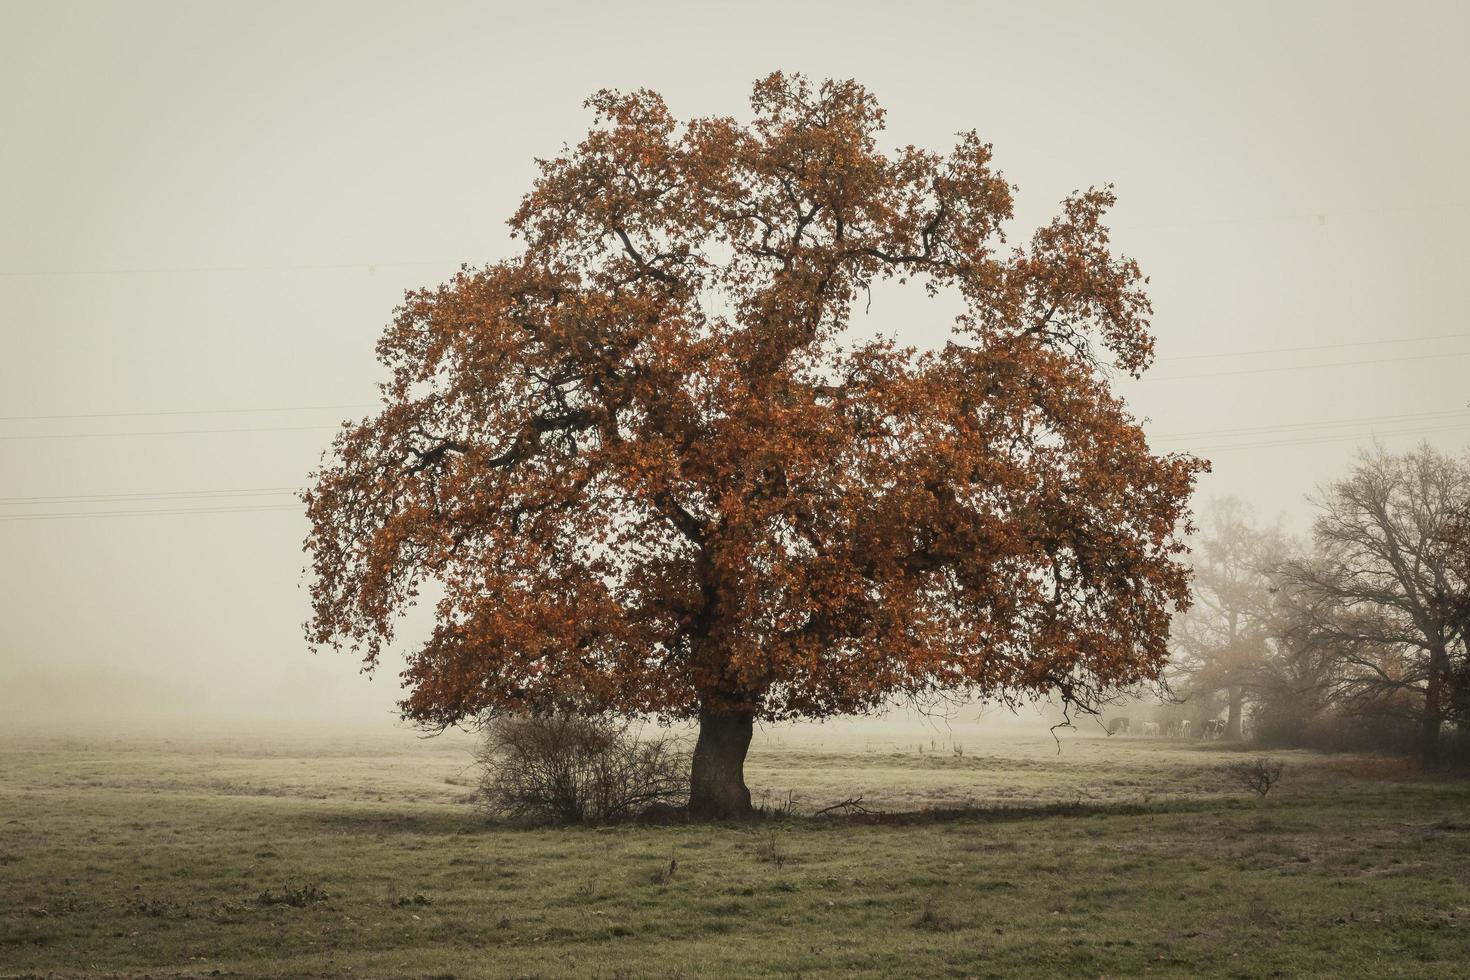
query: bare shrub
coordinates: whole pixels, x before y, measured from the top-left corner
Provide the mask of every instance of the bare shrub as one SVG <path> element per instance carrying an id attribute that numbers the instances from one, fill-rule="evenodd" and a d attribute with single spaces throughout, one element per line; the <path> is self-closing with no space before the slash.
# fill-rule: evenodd
<path id="1" fill-rule="evenodd" d="M 767 817 L 775 819 L 787 819 L 795 817 L 798 813 L 798 800 L 794 791 L 788 790 L 783 796 L 772 797 L 769 790 L 763 792 L 761 801 L 756 808 L 759 813 Z"/>
<path id="2" fill-rule="evenodd" d="M 653 872 L 651 876 L 652 883 L 656 885 L 663 886 L 671 882 L 674 878 L 677 872 L 679 866 L 676 856 L 671 853 L 671 858 L 667 867 L 660 867 Z"/>
<path id="3" fill-rule="evenodd" d="M 937 910 L 931 898 L 926 898 L 917 916 L 910 925 L 917 929 L 935 932 L 955 932 L 964 926 L 951 916 L 941 911 Z"/>
<path id="4" fill-rule="evenodd" d="M 1226 767 L 1228 773 L 1237 782 L 1245 788 L 1264 798 L 1281 779 L 1285 769 L 1284 763 L 1264 757 L 1260 757 L 1252 760 L 1235 763 Z"/>
<path id="5" fill-rule="evenodd" d="M 282 885 L 280 891 L 264 890 L 257 896 L 256 903 L 261 906 L 287 906 L 299 908 L 326 901 L 329 897 L 323 888 L 316 883 L 308 882 L 298 884 L 289 882 Z"/>
<path id="6" fill-rule="evenodd" d="M 787 860 L 787 856 L 774 831 L 770 831 L 757 842 L 756 853 L 758 860 L 776 865 L 777 870 L 782 869 Z"/>
<path id="7" fill-rule="evenodd" d="M 533 823 L 612 823 L 635 817 L 648 810 L 686 807 L 689 784 L 689 757 L 682 740 L 663 732 L 646 738 L 635 723 L 606 716 L 547 715 L 494 717 L 483 724 L 484 738 L 477 758 L 481 771 L 478 796 L 485 808 L 499 816 Z"/>

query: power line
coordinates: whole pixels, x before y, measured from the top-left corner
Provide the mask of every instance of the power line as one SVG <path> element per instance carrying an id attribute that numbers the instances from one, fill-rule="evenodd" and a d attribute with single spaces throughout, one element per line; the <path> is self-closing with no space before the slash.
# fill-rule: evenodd
<path id="1" fill-rule="evenodd" d="M 221 265 L 175 266 L 84 269 L 20 270 L 0 270 L 0 278 L 48 278 L 78 276 L 103 276 L 301 271 L 358 270 L 373 274 L 377 269 L 440 266 L 459 267 L 467 263 L 461 259 L 365 261 L 328 263 L 272 263 Z M 1372 208 L 1339 208 L 1302 212 L 1255 215 L 1202 216 L 1162 222 L 1114 222 L 1109 225 L 1114 229 L 1170 228 L 1240 224 L 1271 224 L 1305 222 L 1324 224 L 1330 219 L 1376 215 L 1435 213 L 1470 208 L 1470 202 L 1446 202 L 1424 205 Z"/>
<path id="2" fill-rule="evenodd" d="M 143 516 L 174 516 L 233 513 L 250 513 L 276 511 L 281 512 L 289 511 L 301 513 L 300 507 L 287 505 L 254 506 L 217 508 L 166 509 L 59 512 L 36 514 L 10 515 L 0 515 L 0 522 L 96 518 L 109 518 Z"/>
<path id="3" fill-rule="evenodd" d="M 1239 224 L 1271 224 L 1305 222 L 1315 222 L 1322 226 L 1331 218 L 1358 217 L 1362 216 L 1438 212 L 1470 207 L 1470 202 L 1449 202 L 1426 205 L 1377 208 L 1337 209 L 1307 212 L 1281 213 L 1276 215 L 1201 217 L 1172 221 L 1135 223 L 1131 222 L 1114 223 L 1110 226 L 1116 229 L 1139 228 L 1160 228 Z"/>
<path id="4" fill-rule="evenodd" d="M 0 522 L 131 517 L 138 516 L 167 517 L 212 514 L 301 511 L 299 504 L 266 504 L 217 507 L 137 509 L 103 511 L 82 511 L 0 515 Z M 220 497 L 296 493 L 298 488 L 251 488 L 243 490 L 172 491 L 66 496 L 0 498 L 0 503 L 9 505 L 78 503 L 144 500 L 176 500 L 183 502 Z M 1407 435 L 1414 436 L 1470 429 L 1470 422 L 1431 427 L 1330 435 L 1318 435 L 1305 438 L 1242 443 L 1210 447 L 1189 447 L 1189 452 L 1213 454 L 1232 451 L 1309 445 Z"/>
<path id="5" fill-rule="evenodd" d="M 1346 425 L 1419 419 L 1453 418 L 1464 413 L 1462 409 L 1435 412 L 1359 417 L 1273 425 L 1151 434 L 1156 439 L 1188 439 L 1213 436 L 1243 435 L 1305 429 L 1338 427 Z M 3 435 L 0 440 L 26 440 L 102 438 L 286 431 L 317 431 L 339 428 L 335 425 L 252 427 L 210 429 L 165 430 L 134 432 Z M 298 488 L 249 488 L 238 491 L 155 491 L 132 493 L 23 498 L 0 498 L 0 503 L 15 503 L 32 500 L 99 500 L 141 497 L 195 496 L 295 492 Z M 1463 356 L 1469 352 L 1443 356 Z"/>
<path id="6" fill-rule="evenodd" d="M 340 404 L 336 405 L 298 406 L 271 408 L 208 409 L 175 410 L 73 414 L 0 416 L 0 422 L 76 420 L 87 419 L 149 417 L 195 415 L 211 415 L 321 411 L 349 409 L 353 410 L 377 407 L 373 404 Z"/>
<path id="7" fill-rule="evenodd" d="M 1207 372 L 1187 375 L 1145 376 L 1140 381 L 1171 381 L 1270 373 L 1278 373 L 1317 369 L 1394 363 L 1470 356 L 1470 351 L 1447 352 L 1389 358 L 1370 359 L 1366 360 L 1234 370 L 1218 372 Z"/>
<path id="8" fill-rule="evenodd" d="M 165 436 L 292 431 L 316 431 L 340 428 L 335 425 L 310 425 L 305 426 L 253 427 L 208 429 L 167 430 L 99 433 L 33 434 L 0 436 L 0 440 L 38 440 L 61 439 L 108 438 L 144 436 Z"/>
<path id="9" fill-rule="evenodd" d="M 119 412 L 0 416 L 0 422 L 52 421 L 209 415 L 252 414 L 372 409 L 379 407 L 377 403 L 343 403 L 324 405 L 240 408 L 209 408 Z M 1321 345 L 1257 349 L 1233 352 L 1225 351 L 1157 358 L 1159 362 L 1263 355 L 1435 341 L 1470 337 L 1470 331 L 1420 337 L 1400 338 Z M 1142 380 L 1177 380 L 1267 372 L 1273 372 L 1385 363 L 1401 360 L 1412 360 L 1464 356 L 1470 352 L 1451 352 L 1444 354 L 1414 355 L 1402 358 L 1369 360 L 1247 369 L 1174 376 L 1147 376 Z M 108 437 L 125 435 L 182 434 L 200 432 L 286 431 L 297 427 L 279 427 L 258 429 L 174 430 L 152 433 L 88 433 L 56 436 L 62 438 Z M 46 435 L 30 436 L 0 436 L 0 438 L 53 438 Z M 335 426 L 321 426 L 304 428 L 335 428 Z"/>
<path id="10" fill-rule="evenodd" d="M 31 506 L 43 504 L 78 503 L 99 503 L 156 500 L 182 500 L 271 496 L 299 492 L 298 488 L 290 487 L 254 488 L 235 490 L 153 491 L 94 494 L 33 496 L 0 498 L 0 506 Z"/>
<path id="11" fill-rule="evenodd" d="M 465 262 L 461 260 L 422 260 L 334 263 L 295 263 L 189 266 L 37 270 L 0 270 L 0 278 L 48 278 L 82 276 L 96 276 L 100 277 L 134 275 L 232 273 L 304 271 L 361 270 L 373 275 L 377 269 L 438 266 L 452 266 L 457 269 Z"/>
<path id="12" fill-rule="evenodd" d="M 1277 424 L 1262 426 L 1209 430 L 1196 430 L 1159 434 L 1153 437 L 1164 439 L 1177 439 L 1216 436 L 1260 434 L 1281 431 L 1320 428 L 1328 428 L 1369 423 L 1429 419 L 1453 418 L 1468 414 L 1466 409 L 1445 411 L 1345 418 L 1312 422 Z"/>
<path id="13" fill-rule="evenodd" d="M 1370 439 L 1405 435 L 1417 436 L 1470 429 L 1470 422 L 1424 428 L 1384 430 L 1344 434 L 1314 436 L 1305 438 L 1242 443 L 1209 447 L 1189 447 L 1188 451 L 1192 453 L 1215 453 L 1246 449 L 1258 449 L 1321 444 L 1343 441 L 1362 441 Z"/>
<path id="14" fill-rule="evenodd" d="M 1157 362 L 1171 361 L 1250 356 L 1266 354 L 1288 353 L 1382 345 L 1425 342 L 1470 337 L 1470 332 L 1455 333 L 1418 337 L 1396 338 L 1318 345 L 1260 349 L 1232 352 L 1225 351 L 1187 355 L 1178 355 L 1157 358 Z"/>

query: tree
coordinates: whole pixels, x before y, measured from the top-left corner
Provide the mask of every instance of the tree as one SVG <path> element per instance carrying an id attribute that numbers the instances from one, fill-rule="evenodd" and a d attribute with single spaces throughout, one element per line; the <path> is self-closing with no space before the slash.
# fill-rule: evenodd
<path id="1" fill-rule="evenodd" d="M 1340 651 L 1335 636 L 1321 628 L 1313 594 L 1299 582 L 1294 569 L 1316 562 L 1316 556 L 1296 551 L 1271 564 L 1269 597 L 1264 606 L 1263 628 L 1267 641 L 1266 657 L 1253 673 L 1251 689 L 1257 739 L 1281 745 L 1303 746 L 1322 734 L 1320 723 L 1330 709 L 1342 707 L 1338 685 L 1343 675 Z"/>
<path id="2" fill-rule="evenodd" d="M 1470 467 L 1426 446 L 1397 456 L 1381 449 L 1363 454 L 1350 474 L 1322 491 L 1314 534 L 1319 554 L 1316 563 L 1298 563 L 1291 572 L 1312 602 L 1316 630 L 1333 644 L 1338 663 L 1334 699 L 1357 710 L 1394 711 L 1406 704 L 1419 704 L 1420 753 L 1426 763 L 1438 762 L 1443 726 L 1455 719 L 1454 681 L 1466 664 L 1467 625 L 1464 613 L 1465 578 L 1454 562 L 1457 552 L 1445 546 L 1470 495 Z"/>
<path id="3" fill-rule="evenodd" d="M 1236 498 L 1215 501 L 1193 556 L 1193 604 L 1186 614 L 1175 619 L 1172 640 L 1174 659 L 1172 673 L 1181 692 L 1212 705 L 1220 694 L 1228 707 L 1225 738 L 1241 739 L 1245 701 L 1261 680 L 1271 654 L 1271 628 L 1275 585 L 1271 575 L 1286 546 L 1279 532 L 1254 527 L 1248 508 Z"/>
<path id="4" fill-rule="evenodd" d="M 441 591 L 432 636 L 408 657 L 404 715 L 427 727 L 444 727 L 491 712 L 604 711 L 698 721 L 690 804 L 696 816 L 738 815 L 751 809 L 742 769 L 754 721 L 871 711 L 892 698 L 964 689 L 1002 700 L 1055 695 L 1092 711 L 1110 689 L 1160 676 L 1171 610 L 1187 602 L 1188 571 L 1179 562 L 1198 459 L 1155 455 L 1101 370 L 1104 358 L 1135 377 L 1151 363 L 1150 309 L 1137 264 L 1112 254 L 1102 217 L 1115 198 L 1107 188 L 1076 193 L 1025 248 L 1003 249 L 1013 190 L 990 166 L 991 148 L 967 132 L 949 154 L 876 148 L 884 113 L 862 86 L 773 75 L 755 85 L 749 126 L 724 117 L 677 122 L 657 94 L 602 92 L 588 100 L 597 120 L 583 143 L 548 162 L 509 224 L 525 246 L 519 255 L 408 296 L 377 347 L 389 375 L 378 415 L 343 428 L 307 494 L 314 645 L 353 647 L 373 668 L 398 616 L 429 582 Z M 965 303 L 945 346 L 921 351 L 852 330 L 853 306 L 876 281 L 916 279 Z"/>
<path id="5" fill-rule="evenodd" d="M 1463 728 L 1470 720 L 1470 486 L 1434 549 L 1435 558 L 1447 567 L 1452 585 L 1449 600 L 1449 619 L 1456 625 L 1463 646 L 1468 647 L 1464 661 L 1452 667 L 1453 679 L 1452 710 L 1457 723 Z M 1470 452 L 1460 462 L 1470 484 Z"/>

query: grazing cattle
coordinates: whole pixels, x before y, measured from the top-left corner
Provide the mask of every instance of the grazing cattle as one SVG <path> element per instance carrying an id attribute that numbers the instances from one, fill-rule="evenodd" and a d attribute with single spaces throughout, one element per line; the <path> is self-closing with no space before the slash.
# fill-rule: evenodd
<path id="1" fill-rule="evenodd" d="M 1149 721 L 1141 723 L 1141 729 L 1140 734 L 1146 736 L 1157 737 L 1160 733 L 1160 727 L 1158 722 Z"/>
<path id="2" fill-rule="evenodd" d="M 1181 737 L 1189 737 L 1191 734 L 1191 721 L 1186 719 L 1181 721 L 1179 724 L 1179 733 Z"/>
<path id="3" fill-rule="evenodd" d="M 1207 738 L 1218 739 L 1224 735 L 1226 728 L 1226 721 L 1222 719 L 1209 719 L 1203 722 L 1202 731 L 1202 735 Z"/>
<path id="4" fill-rule="evenodd" d="M 1110 720 L 1106 729 L 1110 735 L 1125 735 L 1130 733 L 1130 722 L 1128 718 L 1124 717 L 1118 717 Z"/>

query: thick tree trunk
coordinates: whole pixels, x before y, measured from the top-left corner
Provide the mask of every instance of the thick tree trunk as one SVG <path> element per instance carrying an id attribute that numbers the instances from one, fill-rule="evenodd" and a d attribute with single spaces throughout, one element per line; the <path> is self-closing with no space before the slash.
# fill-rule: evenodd
<path id="1" fill-rule="evenodd" d="M 1420 753 L 1423 764 L 1432 767 L 1439 763 L 1442 720 L 1438 713 L 1427 709 L 1423 722 Z"/>
<path id="2" fill-rule="evenodd" d="M 1444 688 L 1448 667 L 1448 653 L 1441 649 L 1431 651 L 1425 706 L 1422 728 L 1420 752 L 1423 763 L 1427 766 L 1437 765 L 1440 761 L 1440 745 L 1444 703 Z"/>
<path id="3" fill-rule="evenodd" d="M 743 779 L 743 766 L 753 734 L 753 715 L 749 713 L 716 712 L 707 706 L 700 710 L 700 727 L 692 762 L 690 803 L 689 808 L 691 816 L 700 819 L 728 819 L 748 816 L 753 812 L 750 792 Z"/>
<path id="4" fill-rule="evenodd" d="M 1223 737 L 1230 740 L 1240 740 L 1242 736 L 1243 706 L 1243 690 L 1237 687 L 1229 690 L 1230 699 L 1226 725 Z"/>

